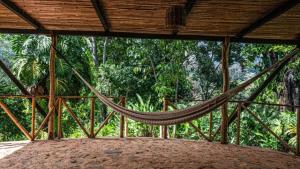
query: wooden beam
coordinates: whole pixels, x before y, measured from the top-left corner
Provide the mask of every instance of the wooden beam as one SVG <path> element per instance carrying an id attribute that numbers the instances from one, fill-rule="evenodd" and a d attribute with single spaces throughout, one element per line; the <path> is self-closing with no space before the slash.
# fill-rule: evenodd
<path id="1" fill-rule="evenodd" d="M 88 36 L 111 37 L 133 38 L 142 39 L 158 39 L 181 40 L 193 40 L 212 41 L 216 41 L 220 42 L 224 40 L 225 36 L 215 36 L 197 35 L 167 34 L 145 33 L 123 32 L 114 32 L 92 31 L 83 31 L 61 30 L 45 30 L 41 31 L 29 29 L 16 29 L 4 28 L 0 28 L 0 33 L 15 34 L 47 34 L 45 35 L 51 34 L 51 32 L 57 35 L 63 35 L 84 36 Z M 269 44 L 278 44 L 295 45 L 299 43 L 298 39 L 274 39 L 252 38 L 243 38 L 231 37 L 231 42 L 246 43 Z"/>
<path id="2" fill-rule="evenodd" d="M 109 32 L 109 27 L 106 17 L 104 10 L 102 6 L 103 6 L 101 2 L 100 1 L 102 0 L 91 0 L 91 1 L 96 12 L 99 19 L 102 24 L 102 25 L 104 28 L 105 32 Z"/>
<path id="3" fill-rule="evenodd" d="M 11 80 L 20 90 L 24 95 L 31 95 L 18 79 L 16 77 L 9 69 L 1 59 L 0 60 L 0 66 L 1 68 L 4 72 Z M 45 117 L 46 116 L 46 112 L 43 109 L 39 104 L 36 104 L 36 107 L 39 112 Z M 33 101 L 29 98 L 28 100 L 31 101 Z"/>
<path id="4" fill-rule="evenodd" d="M 63 104 L 67 109 L 69 113 L 72 117 L 82 130 L 84 132 L 86 136 L 90 138 L 90 135 L 85 128 L 81 123 L 75 114 L 66 102 L 66 101 L 62 99 L 62 102 Z"/>
<path id="5" fill-rule="evenodd" d="M 49 73 L 50 79 L 49 96 L 48 108 L 49 112 L 54 106 L 55 102 L 55 55 L 56 51 L 55 51 L 57 43 L 57 36 L 54 34 L 52 34 L 51 37 L 52 42 L 51 43 L 50 55 L 49 62 Z M 48 123 L 48 139 L 50 140 L 54 139 L 54 114 L 56 113 L 53 113 L 50 117 Z"/>
<path id="6" fill-rule="evenodd" d="M 192 10 L 192 9 L 197 1 L 198 0 L 187 0 L 185 7 L 186 17 L 189 15 Z"/>
<path id="7" fill-rule="evenodd" d="M 38 21 L 33 18 L 27 13 L 19 7 L 14 3 L 9 0 L 0 0 L 0 3 L 15 14 L 20 17 L 25 21 L 31 25 L 33 27 L 38 30 L 43 30 L 44 28 Z"/>
<path id="8" fill-rule="evenodd" d="M 201 128 L 199 128 L 192 123 L 193 122 L 188 122 L 190 126 L 192 126 L 200 135 L 201 136 L 207 140 L 207 141 L 211 141 L 209 137 L 208 137 L 204 134 L 202 132 L 200 129 Z"/>
<path id="9" fill-rule="evenodd" d="M 23 126 L 23 124 L 22 126 L 14 115 L 2 101 L 0 99 L 0 106 L 9 117 L 13 122 L 21 131 L 29 140 L 32 140 L 32 136 L 29 133 Z"/>
<path id="10" fill-rule="evenodd" d="M 223 83 L 223 93 L 224 93 L 229 90 L 229 68 L 228 70 L 229 65 L 228 64 L 230 48 L 230 40 L 229 38 L 225 38 L 223 43 L 222 52 L 222 61 L 221 59 L 222 65 Z M 223 144 L 227 144 L 228 142 L 228 125 L 227 127 L 228 121 L 228 103 L 226 102 L 221 108 L 222 117 L 221 132 L 221 143 Z"/>
<path id="11" fill-rule="evenodd" d="M 268 22 L 279 16 L 285 12 L 292 8 L 298 4 L 299 4 L 299 0 L 290 0 L 285 2 L 270 12 L 266 15 L 261 18 L 258 19 L 248 26 L 242 29 L 242 30 L 235 36 L 240 38 L 243 37 L 248 34 L 252 32 L 256 29 L 262 26 Z"/>

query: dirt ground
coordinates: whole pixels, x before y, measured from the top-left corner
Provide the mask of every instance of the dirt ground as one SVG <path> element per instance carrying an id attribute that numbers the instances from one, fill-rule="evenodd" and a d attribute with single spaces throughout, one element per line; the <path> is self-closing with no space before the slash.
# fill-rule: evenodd
<path id="1" fill-rule="evenodd" d="M 191 141 L 175 139 L 176 140 L 167 140 L 147 138 L 130 138 L 124 139 L 105 138 L 101 139 L 81 139 L 54 141 L 36 141 L 28 144 L 14 152 L 0 159 L 0 169 L 21 169 L 25 168 L 48 169 L 61 169 L 65 168 L 80 169 L 101 169 L 112 168 L 131 169 L 140 168 L 142 169 L 159 168 L 163 169 L 168 168 L 175 168 L 182 169 L 186 168 L 205 169 L 213 169 L 217 168 L 230 169 L 240 168 L 245 169 L 293 169 L 300 168 L 300 158 L 293 155 L 277 152 L 271 150 L 248 147 L 242 147 L 234 145 L 222 145 L 218 143 L 211 143 L 204 141 Z"/>

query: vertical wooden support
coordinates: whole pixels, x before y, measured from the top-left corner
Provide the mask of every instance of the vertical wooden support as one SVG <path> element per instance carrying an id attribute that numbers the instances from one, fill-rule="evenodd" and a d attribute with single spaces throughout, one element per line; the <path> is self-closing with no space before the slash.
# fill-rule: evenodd
<path id="1" fill-rule="evenodd" d="M 223 92 L 226 92 L 228 89 L 229 91 L 229 76 L 228 63 L 230 47 L 230 41 L 229 37 L 226 37 L 224 40 L 222 48 L 222 65 L 223 83 Z M 228 142 L 228 103 L 226 102 L 221 108 L 222 117 L 221 132 L 221 143 L 223 144 L 227 144 Z"/>
<path id="2" fill-rule="evenodd" d="M 299 155 L 300 155 L 300 107 L 298 107 L 297 110 L 297 126 L 296 124 L 297 128 L 297 132 L 296 130 L 297 133 L 296 140 L 297 138 L 296 143 L 297 143 L 296 148 L 296 154 Z"/>
<path id="3" fill-rule="evenodd" d="M 62 116 L 62 98 L 58 98 L 58 119 L 57 123 L 58 127 L 57 125 L 58 133 L 58 139 L 62 138 L 63 137 L 62 130 L 61 122 Z"/>
<path id="4" fill-rule="evenodd" d="M 35 135 L 34 137 L 35 133 L 35 116 L 36 112 L 35 114 L 36 102 L 35 97 L 32 97 L 32 111 L 31 126 L 31 134 L 32 138 L 31 141 L 34 141 Z"/>
<path id="5" fill-rule="evenodd" d="M 51 47 L 50 51 L 49 68 L 50 83 L 49 92 L 49 99 L 48 108 L 49 112 L 54 106 L 55 102 L 55 50 L 57 42 L 57 36 L 54 34 L 52 34 L 51 37 Z M 54 139 L 54 117 L 55 113 L 53 113 L 50 117 L 48 123 L 48 139 L 50 140 Z"/>
<path id="6" fill-rule="evenodd" d="M 163 127 L 162 136 L 163 134 L 163 139 L 167 139 L 168 137 L 168 127 L 169 126 L 165 125 Z M 169 101 L 166 99 L 164 99 L 163 106 L 163 111 L 166 111 L 164 112 L 168 111 Z"/>
<path id="7" fill-rule="evenodd" d="M 122 114 L 120 117 L 120 133 L 119 134 L 120 138 L 123 138 L 124 136 L 124 126 L 125 118 Z M 125 98 L 124 96 L 123 96 L 120 97 L 121 102 L 121 106 L 125 107 L 125 101 L 126 103 Z"/>
<path id="8" fill-rule="evenodd" d="M 241 104 L 239 101 L 238 105 L 237 114 L 237 122 L 236 120 L 237 131 L 236 144 L 239 145 L 240 145 L 240 126 L 241 112 Z"/>
<path id="9" fill-rule="evenodd" d="M 210 112 L 209 117 L 209 140 L 212 141 L 213 141 L 212 138 L 213 122 L 213 116 L 212 112 Z"/>
<path id="10" fill-rule="evenodd" d="M 125 117 L 125 137 L 128 137 L 129 128 L 128 127 L 128 119 L 129 118 Z"/>
<path id="11" fill-rule="evenodd" d="M 95 110 L 95 99 L 93 96 L 90 100 L 91 107 L 90 118 L 90 136 L 91 138 L 95 138 L 94 129 L 94 124 Z"/>

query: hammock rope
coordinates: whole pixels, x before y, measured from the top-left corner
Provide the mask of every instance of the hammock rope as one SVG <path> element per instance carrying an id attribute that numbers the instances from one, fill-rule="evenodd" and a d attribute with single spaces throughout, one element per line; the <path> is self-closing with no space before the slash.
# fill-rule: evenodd
<path id="1" fill-rule="evenodd" d="M 248 80 L 237 86 L 220 95 L 209 100 L 184 109 L 172 111 L 164 112 L 142 112 L 131 110 L 114 103 L 108 98 L 95 89 L 91 84 L 84 79 L 81 75 L 63 55 L 53 46 L 52 47 L 56 53 L 58 57 L 66 62 L 66 64 L 70 66 L 72 70 L 79 79 L 92 91 L 101 102 L 112 109 L 112 110 L 130 118 L 137 121 L 149 124 L 158 125 L 170 125 L 177 124 L 190 121 L 201 117 L 214 110 L 230 100 L 233 97 L 250 85 L 255 81 L 260 78 L 267 73 L 291 60 L 299 51 L 299 48 L 296 48 L 283 58 L 268 68 L 265 69 L 261 72 Z"/>

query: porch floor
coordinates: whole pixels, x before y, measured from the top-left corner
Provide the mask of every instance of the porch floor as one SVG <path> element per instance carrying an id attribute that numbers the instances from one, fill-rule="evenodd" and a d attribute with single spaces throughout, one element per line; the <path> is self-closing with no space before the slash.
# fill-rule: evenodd
<path id="1" fill-rule="evenodd" d="M 231 168 L 252 168 L 275 169 L 273 168 L 287 169 L 300 168 L 300 158 L 293 155 L 274 151 L 266 149 L 262 149 L 253 147 L 244 147 L 233 145 L 222 145 L 218 143 L 212 143 L 204 141 L 192 141 L 175 139 L 167 140 L 147 138 L 127 138 L 123 139 L 111 138 L 103 138 L 99 139 L 73 139 L 54 141 L 36 141 L 31 143 L 25 142 L 18 142 L 0 143 L 0 153 L 3 157 L 0 160 L 0 168 L 12 169 L 25 168 L 76 168 L 80 169 L 105 168 L 131 168 L 179 168 L 188 168 L 207 169 L 222 168 L 226 169 Z M 11 151 L 5 154 L 5 150 L 10 150 L 15 147 L 20 148 L 16 151 Z"/>

